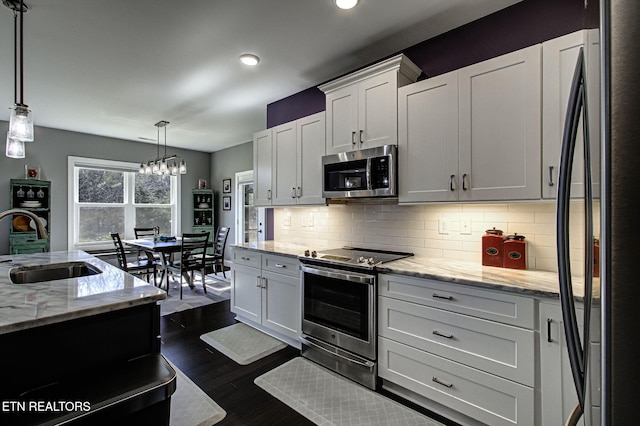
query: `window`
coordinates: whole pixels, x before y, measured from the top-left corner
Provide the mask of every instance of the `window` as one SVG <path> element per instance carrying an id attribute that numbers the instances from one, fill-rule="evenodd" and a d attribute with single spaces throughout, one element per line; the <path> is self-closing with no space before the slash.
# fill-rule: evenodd
<path id="1" fill-rule="evenodd" d="M 163 175 L 144 175 L 138 174 L 138 164 L 74 157 L 69 157 L 69 247 L 79 249 L 96 249 L 113 247 L 109 232 L 118 232 L 125 238 L 134 238 L 133 227 L 159 226 L 161 233 L 165 235 L 178 235 L 178 211 L 177 176 Z"/>

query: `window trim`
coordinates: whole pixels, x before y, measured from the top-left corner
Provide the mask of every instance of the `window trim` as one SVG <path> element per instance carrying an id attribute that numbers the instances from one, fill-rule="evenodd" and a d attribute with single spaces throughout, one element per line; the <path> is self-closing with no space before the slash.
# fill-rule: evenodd
<path id="1" fill-rule="evenodd" d="M 70 250 L 97 250 L 113 248 L 113 243 L 107 242 L 76 243 L 78 238 L 79 228 L 76 187 L 76 167 L 82 167 L 138 173 L 139 167 L 138 163 L 84 157 L 68 156 L 68 170 L 67 174 L 68 192 L 68 208 L 67 212 L 68 220 L 68 238 L 67 245 Z M 172 176 L 172 184 L 175 189 L 173 192 L 173 199 L 171 204 L 172 214 L 172 226 L 171 235 L 181 235 L 181 182 L 181 176 Z M 123 238 L 133 238 L 133 229 L 125 231 L 128 233 Z M 128 199 L 129 188 L 125 184 L 125 199 Z"/>

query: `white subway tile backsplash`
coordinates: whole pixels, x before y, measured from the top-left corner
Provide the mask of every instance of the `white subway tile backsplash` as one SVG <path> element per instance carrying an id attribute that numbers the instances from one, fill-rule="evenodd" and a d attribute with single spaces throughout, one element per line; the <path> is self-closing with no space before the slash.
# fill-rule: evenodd
<path id="1" fill-rule="evenodd" d="M 555 235 L 555 201 L 482 204 L 435 204 L 413 205 L 372 204 L 356 205 L 349 204 L 314 207 L 288 208 L 275 209 L 275 238 L 280 241 L 301 244 L 312 249 L 332 248 L 349 245 L 413 252 L 417 255 L 434 258 L 457 259 L 481 263 L 482 251 L 481 239 L 486 230 L 495 227 L 504 231 L 505 235 L 517 233 L 525 236 L 528 243 L 528 269 L 557 271 Z M 577 264 L 583 264 L 580 258 L 584 244 L 582 233 L 582 206 L 578 201 L 571 204 L 570 224 L 571 238 L 571 255 Z M 471 234 L 462 234 L 461 229 L 462 220 L 471 220 Z M 448 234 L 439 234 L 439 222 L 442 218 L 448 222 Z M 310 213 L 314 217 L 314 226 L 301 226 Z M 291 226 L 283 226 L 285 213 L 291 215 Z"/>

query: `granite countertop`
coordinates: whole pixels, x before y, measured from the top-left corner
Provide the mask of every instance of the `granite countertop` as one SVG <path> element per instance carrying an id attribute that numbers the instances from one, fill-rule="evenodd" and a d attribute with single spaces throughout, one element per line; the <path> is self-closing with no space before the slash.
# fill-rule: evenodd
<path id="1" fill-rule="evenodd" d="M 61 251 L 44 253 L 0 256 L 0 334 L 7 333 L 125 308 L 150 303 L 166 298 L 165 292 L 83 251 Z M 9 274 L 10 269 L 14 267 L 66 262 L 83 261 L 91 264 L 102 270 L 102 273 L 84 277 L 27 284 L 12 284 Z"/>
<path id="2" fill-rule="evenodd" d="M 558 275 L 554 272 L 531 270 L 521 270 L 484 266 L 479 263 L 428 257 L 413 256 L 388 263 L 375 267 L 379 272 L 398 274 L 420 278 L 432 279 L 459 284 L 506 291 L 528 295 L 555 298 L 559 298 Z M 288 243 L 281 243 L 273 241 L 234 245 L 234 247 L 294 257 L 303 256 L 305 246 Z M 582 300 L 584 289 L 584 281 L 580 278 L 573 278 L 573 290 L 577 300 Z M 593 287 L 599 287 L 596 279 Z"/>

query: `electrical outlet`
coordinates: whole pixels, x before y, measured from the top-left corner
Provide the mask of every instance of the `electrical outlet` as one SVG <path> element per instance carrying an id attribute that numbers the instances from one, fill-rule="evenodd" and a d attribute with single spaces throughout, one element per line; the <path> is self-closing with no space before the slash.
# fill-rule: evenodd
<path id="1" fill-rule="evenodd" d="M 469 218 L 463 218 L 460 223 L 460 234 L 467 235 L 471 235 L 471 219 Z"/>
<path id="2" fill-rule="evenodd" d="M 440 234 L 448 234 L 449 232 L 449 224 L 447 220 L 443 219 L 439 219 L 438 228 L 439 235 Z"/>
<path id="3" fill-rule="evenodd" d="M 283 222 L 284 227 L 285 226 L 291 226 L 291 215 L 289 214 L 285 214 Z"/>

